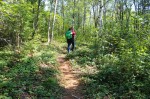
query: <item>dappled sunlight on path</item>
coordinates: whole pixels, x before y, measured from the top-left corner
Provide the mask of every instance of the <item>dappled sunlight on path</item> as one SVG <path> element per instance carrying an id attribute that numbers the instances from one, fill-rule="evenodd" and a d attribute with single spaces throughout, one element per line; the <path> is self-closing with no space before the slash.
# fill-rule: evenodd
<path id="1" fill-rule="evenodd" d="M 71 65 L 69 61 L 65 59 L 65 55 L 59 55 L 59 56 L 57 60 L 59 63 L 60 64 L 59 69 L 61 73 L 59 80 L 60 78 L 60 84 L 63 88 L 64 87 L 63 93 L 61 98 L 64 99 L 84 99 L 84 98 L 82 94 L 82 87 L 79 79 L 78 74 L 74 73 L 73 71 L 74 71 L 71 67 Z"/>

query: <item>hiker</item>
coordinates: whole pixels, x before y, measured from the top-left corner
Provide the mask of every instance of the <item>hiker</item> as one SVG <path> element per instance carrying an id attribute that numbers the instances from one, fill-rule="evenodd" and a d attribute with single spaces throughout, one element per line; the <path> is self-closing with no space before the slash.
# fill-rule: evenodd
<path id="1" fill-rule="evenodd" d="M 68 54 L 70 51 L 70 46 L 72 45 L 71 51 L 72 50 L 73 52 L 74 48 L 74 41 L 75 33 L 73 29 L 73 27 L 69 28 L 67 32 L 65 34 L 67 40 L 67 44 L 68 44 L 67 48 Z"/>
<path id="2" fill-rule="evenodd" d="M 76 33 L 73 27 L 71 27 L 72 35 L 72 49 L 71 50 L 73 51 L 75 47 L 75 39 Z"/>

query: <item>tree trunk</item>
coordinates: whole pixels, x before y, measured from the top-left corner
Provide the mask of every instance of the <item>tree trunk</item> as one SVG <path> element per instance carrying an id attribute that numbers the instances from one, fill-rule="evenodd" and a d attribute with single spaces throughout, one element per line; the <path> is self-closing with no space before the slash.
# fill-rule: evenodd
<path id="1" fill-rule="evenodd" d="M 52 30 L 50 42 L 51 41 L 53 40 L 53 35 L 55 34 L 53 34 L 55 22 L 56 15 L 57 5 L 57 0 L 55 0 L 55 8 L 53 21 Z"/>
<path id="2" fill-rule="evenodd" d="M 80 26 L 80 8 L 78 6 L 78 29 Z"/>
<path id="3" fill-rule="evenodd" d="M 94 23 L 95 29 L 97 27 L 96 14 L 94 4 L 94 2 L 92 7 L 93 13 Z"/>
<path id="4" fill-rule="evenodd" d="M 33 39 L 35 34 L 38 27 L 39 14 L 40 10 L 39 12 L 41 0 L 38 0 L 38 4 L 37 13 L 33 23 L 33 30 L 34 28 L 32 35 L 32 39 Z M 34 10 L 34 9 L 33 8 L 33 10 Z"/>
<path id="5" fill-rule="evenodd" d="M 103 20 L 104 30 L 105 32 L 106 24 L 106 0 L 103 0 L 103 17 L 104 15 Z"/>
<path id="6" fill-rule="evenodd" d="M 101 35 L 103 28 L 103 0 L 101 0 L 100 3 L 100 7 L 99 12 L 100 10 L 99 14 L 100 12 L 99 21 L 99 31 L 100 35 Z"/>
<path id="7" fill-rule="evenodd" d="M 63 24 L 62 28 L 63 26 L 63 32 L 64 30 L 64 18 L 65 20 L 64 15 L 64 0 L 62 0 L 62 16 L 63 20 Z"/>
<path id="8" fill-rule="evenodd" d="M 86 4 L 85 0 L 84 1 L 84 8 L 83 21 L 83 35 L 85 32 L 85 28 L 86 16 Z"/>
<path id="9" fill-rule="evenodd" d="M 48 26 L 48 45 L 50 42 L 50 36 L 51 38 L 50 34 L 51 26 L 50 25 L 51 15 L 49 15 L 49 19 Z"/>
<path id="10" fill-rule="evenodd" d="M 74 2 L 73 15 L 73 19 L 71 20 L 73 20 L 72 24 L 73 28 L 75 24 L 75 9 L 76 1 L 75 0 L 72 2 Z"/>

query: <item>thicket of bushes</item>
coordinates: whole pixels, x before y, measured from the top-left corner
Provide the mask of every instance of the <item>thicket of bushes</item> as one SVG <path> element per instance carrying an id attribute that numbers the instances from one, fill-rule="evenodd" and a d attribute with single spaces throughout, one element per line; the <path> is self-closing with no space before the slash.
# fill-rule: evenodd
<path id="1" fill-rule="evenodd" d="M 56 98 L 60 97 L 61 92 L 60 91 L 60 87 L 57 81 L 56 74 L 58 73 L 56 67 L 57 66 L 56 59 L 56 53 L 53 47 L 53 46 L 40 45 L 40 43 L 38 42 L 34 43 L 34 41 L 29 41 L 31 42 L 25 43 L 22 47 L 20 51 L 21 52 L 17 54 L 9 48 L 1 50 L 0 53 L 0 97 L 7 99 L 5 98 L 11 99 L 27 97 L 34 98 Z"/>
<path id="2" fill-rule="evenodd" d="M 94 99 L 106 97 L 107 96 L 113 98 L 122 99 L 138 99 L 136 98 L 145 99 L 149 99 L 150 87 L 149 82 L 150 84 L 150 60 L 149 43 L 149 36 L 145 37 L 142 30 L 137 34 L 132 32 L 132 33 L 126 35 L 126 37 L 122 37 L 122 35 L 116 34 L 121 32 L 117 31 L 112 34 L 106 33 L 105 33 L 102 38 L 94 40 L 96 41 L 90 44 L 86 43 L 86 39 L 84 42 L 80 42 L 78 39 L 76 44 L 77 48 L 74 52 L 67 56 L 71 59 L 75 59 L 77 63 L 81 66 L 89 65 L 90 66 L 96 66 L 98 70 L 98 73 L 92 75 L 88 75 L 86 76 L 84 75 L 87 80 L 86 83 L 87 93 L 87 97 L 93 98 L 94 96 Z M 142 38 L 138 38 L 137 35 L 141 37 L 144 37 Z M 148 32 L 147 30 L 147 34 L 148 36 Z"/>

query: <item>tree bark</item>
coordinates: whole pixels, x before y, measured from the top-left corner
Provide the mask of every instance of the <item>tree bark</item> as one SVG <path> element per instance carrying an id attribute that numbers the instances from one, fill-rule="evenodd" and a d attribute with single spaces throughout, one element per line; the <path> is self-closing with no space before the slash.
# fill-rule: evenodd
<path id="1" fill-rule="evenodd" d="M 85 28 L 86 16 L 86 1 L 84 0 L 84 8 L 83 21 L 83 35 L 85 32 Z"/>
<path id="2" fill-rule="evenodd" d="M 64 18 L 65 20 L 64 15 L 64 0 L 62 0 L 62 16 L 63 20 L 63 24 L 62 28 L 63 26 L 63 32 L 64 30 Z"/>
<path id="3" fill-rule="evenodd" d="M 73 20 L 72 24 L 73 28 L 75 24 L 75 10 L 76 0 L 72 1 L 74 2 L 73 15 L 73 16 L 72 22 Z"/>
<path id="4" fill-rule="evenodd" d="M 50 42 L 51 41 L 52 43 L 53 39 L 53 35 L 55 34 L 53 34 L 55 23 L 56 16 L 57 4 L 57 0 L 55 0 L 55 8 L 53 21 L 52 30 Z"/>
<path id="5" fill-rule="evenodd" d="M 38 0 L 38 7 L 37 5 L 38 9 L 37 7 L 37 13 L 33 23 L 33 30 L 34 28 L 32 35 L 32 40 L 34 38 L 36 31 L 38 27 L 39 14 L 40 10 L 39 12 L 41 1 L 42 0 Z M 34 9 L 33 8 L 33 10 L 34 10 Z"/>
<path id="6" fill-rule="evenodd" d="M 101 35 L 103 28 L 103 0 L 101 0 L 100 3 L 100 7 L 99 12 L 100 10 L 99 14 L 100 12 L 99 21 L 99 31 L 100 35 Z"/>
<path id="7" fill-rule="evenodd" d="M 50 25 L 51 15 L 49 15 L 48 28 L 48 45 L 50 42 L 50 34 L 51 26 Z"/>

